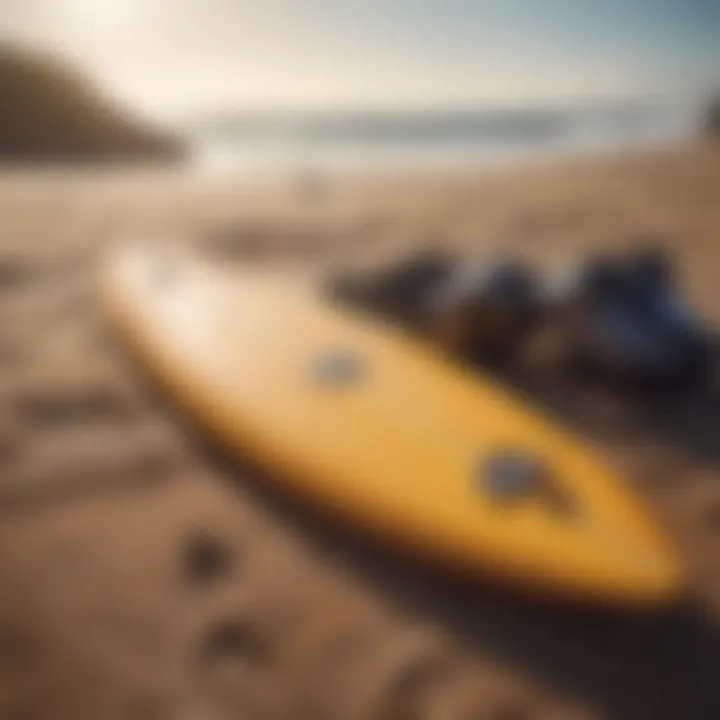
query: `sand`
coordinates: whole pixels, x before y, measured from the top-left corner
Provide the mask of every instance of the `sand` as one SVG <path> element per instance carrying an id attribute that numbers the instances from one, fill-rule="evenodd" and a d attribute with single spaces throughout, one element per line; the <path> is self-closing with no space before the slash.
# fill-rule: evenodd
<path id="1" fill-rule="evenodd" d="M 720 717 L 720 412 L 709 397 L 650 409 L 588 389 L 568 389 L 557 377 L 523 386 L 536 400 L 606 448 L 667 523 L 687 558 L 693 578 L 688 603 L 662 616 L 628 618 L 539 605 L 420 566 L 317 520 L 304 508 L 267 490 L 260 479 L 201 443 L 188 421 L 170 409 L 122 349 L 97 303 L 95 273 L 99 251 L 118 234 L 188 239 L 233 259 L 321 264 L 371 259 L 430 240 L 461 249 L 511 248 L 543 264 L 584 249 L 626 245 L 636 233 L 666 232 L 678 255 L 689 296 L 710 317 L 720 321 L 720 149 L 699 145 L 631 158 L 577 161 L 494 171 L 320 178 L 203 176 L 156 171 L 7 171 L 0 173 L 0 651 L 0 717 L 49 719 L 308 720 L 576 720 L 592 718 L 707 720 Z"/>

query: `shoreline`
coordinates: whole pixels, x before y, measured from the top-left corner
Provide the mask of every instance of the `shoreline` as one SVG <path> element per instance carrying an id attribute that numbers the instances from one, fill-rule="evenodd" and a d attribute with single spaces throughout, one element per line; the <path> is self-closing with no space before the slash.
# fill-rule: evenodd
<path id="1" fill-rule="evenodd" d="M 269 176 L 295 175 L 304 173 L 337 178 L 367 176 L 379 178 L 407 175 L 449 174 L 470 175 L 488 172 L 502 172 L 508 169 L 520 171 L 537 167 L 548 169 L 570 163 L 614 162 L 683 151 L 698 145 L 707 144 L 702 139 L 686 138 L 673 141 L 660 141 L 613 147 L 590 147 L 559 150 L 545 149 L 494 156 L 479 154 L 471 148 L 451 154 L 427 152 L 424 156 L 422 148 L 402 159 L 385 160 L 379 152 L 375 158 L 358 153 L 355 159 L 338 157 L 335 161 L 282 159 L 252 162 L 233 161 L 231 157 L 220 158 L 217 164 L 203 160 L 202 151 L 196 151 L 185 167 L 186 171 L 199 176 L 241 177 L 254 175 Z"/>
<path id="2" fill-rule="evenodd" d="M 545 153 L 494 162 L 468 160 L 456 163 L 439 161 L 434 163 L 418 160 L 416 164 L 391 163 L 323 165 L 288 161 L 248 167 L 229 165 L 225 168 L 208 168 L 196 159 L 175 162 L 126 160 L 107 163 L 100 162 L 46 161 L 0 161 L 0 177 L 44 176 L 67 180 L 77 177 L 141 177 L 152 176 L 202 180 L 209 178 L 232 182 L 258 179 L 284 179 L 308 172 L 339 180 L 366 178 L 381 181 L 386 178 L 407 177 L 432 178 L 454 176 L 469 179 L 521 174 L 525 172 L 554 172 L 577 166 L 589 168 L 650 161 L 681 155 L 713 152 L 717 146 L 716 141 L 694 138 L 670 143 L 664 143 L 611 150 L 597 149 L 565 153 Z"/>

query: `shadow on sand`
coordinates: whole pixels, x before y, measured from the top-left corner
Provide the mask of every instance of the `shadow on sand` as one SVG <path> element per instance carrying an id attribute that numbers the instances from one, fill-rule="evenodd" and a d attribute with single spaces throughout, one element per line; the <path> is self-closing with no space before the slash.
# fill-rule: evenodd
<path id="1" fill-rule="evenodd" d="M 433 567 L 399 553 L 388 553 L 387 548 L 336 524 L 277 490 L 272 478 L 256 468 L 229 456 L 226 452 L 203 437 L 200 452 L 234 484 L 242 485 L 282 523 L 303 536 L 327 558 L 349 570 L 376 594 L 403 608 L 408 616 L 440 626 L 481 657 L 522 671 L 591 706 L 613 720 L 706 720 L 720 716 L 720 687 L 717 681 L 717 669 L 720 665 L 720 628 L 715 620 L 690 601 L 667 610 L 646 614 L 611 611 L 575 605 L 540 602 Z"/>

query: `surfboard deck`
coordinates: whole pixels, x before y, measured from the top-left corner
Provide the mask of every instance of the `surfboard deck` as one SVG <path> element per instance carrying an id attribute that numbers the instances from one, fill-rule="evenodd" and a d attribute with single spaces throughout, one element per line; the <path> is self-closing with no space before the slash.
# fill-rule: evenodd
<path id="1" fill-rule="evenodd" d="M 637 606 L 665 604 L 681 595 L 684 584 L 681 562 L 665 534 L 619 476 L 593 450 L 487 377 L 456 363 L 394 328 L 332 305 L 311 278 L 293 270 L 226 269 L 177 250 L 126 245 L 109 256 L 101 283 L 108 309 L 126 339 L 171 394 L 218 440 L 270 471 L 277 482 L 336 517 L 425 558 L 553 596 Z"/>

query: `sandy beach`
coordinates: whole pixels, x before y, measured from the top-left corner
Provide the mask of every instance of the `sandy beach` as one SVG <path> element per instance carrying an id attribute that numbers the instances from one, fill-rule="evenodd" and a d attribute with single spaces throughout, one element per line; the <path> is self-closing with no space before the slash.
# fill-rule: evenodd
<path id="1" fill-rule="evenodd" d="M 691 596 L 685 606 L 660 617 L 617 617 L 532 604 L 419 566 L 315 520 L 303 507 L 266 489 L 256 476 L 210 451 L 130 360 L 108 325 L 96 294 L 97 262 L 107 244 L 119 237 L 175 238 L 203 246 L 229 261 L 288 262 L 314 266 L 371 260 L 430 241 L 465 251 L 499 248 L 515 251 L 543 265 L 588 249 L 628 245 L 637 234 L 662 233 L 678 255 L 685 289 L 698 309 L 720 322 L 720 147 L 699 144 L 631 157 L 538 164 L 530 168 L 320 177 L 179 174 L 168 170 L 3 170 L 0 177 L 0 719 L 95 720 L 710 720 L 720 715 L 720 404 L 706 398 L 648 409 L 549 380 L 519 383 L 540 404 L 608 450 L 668 525 L 691 566 Z"/>

